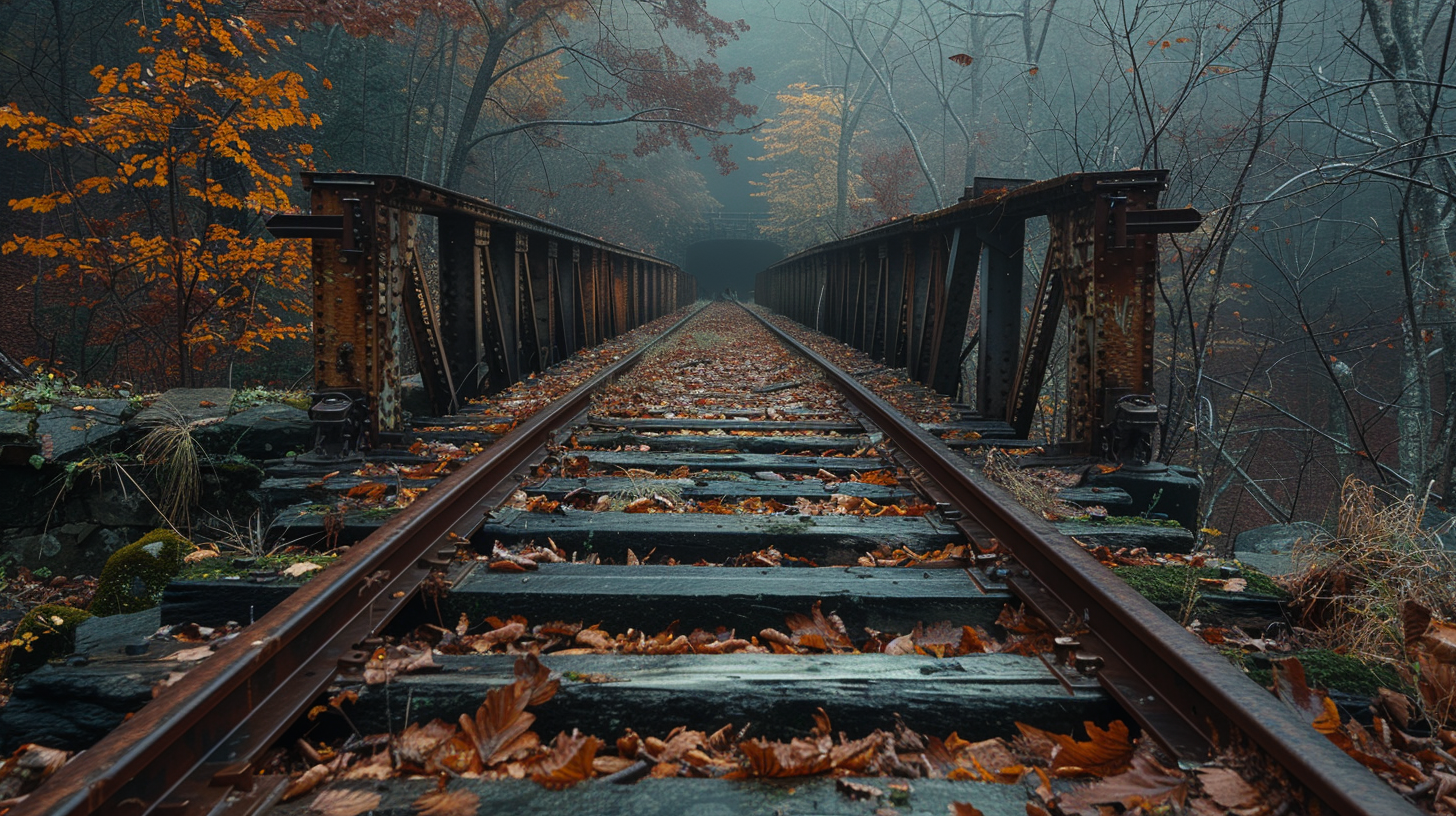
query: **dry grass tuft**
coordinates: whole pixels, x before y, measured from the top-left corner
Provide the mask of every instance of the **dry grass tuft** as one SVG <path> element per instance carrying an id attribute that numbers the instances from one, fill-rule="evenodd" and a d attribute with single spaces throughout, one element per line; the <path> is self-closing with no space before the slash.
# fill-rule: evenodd
<path id="1" fill-rule="evenodd" d="M 983 472 L 991 480 L 1008 491 L 1019 503 L 1043 518 L 1054 521 L 1071 519 L 1086 515 L 1086 510 L 1056 497 L 1062 485 L 1043 475 L 1020 468 L 1011 455 L 997 448 L 987 450 Z"/>
<path id="2" fill-rule="evenodd" d="M 1296 573 L 1289 583 L 1303 625 L 1328 647 L 1354 656 L 1400 664 L 1406 652 L 1400 610 L 1407 601 L 1419 603 L 1446 620 L 1456 620 L 1456 559 L 1444 548 L 1438 535 L 1446 530 L 1422 528 L 1427 496 L 1406 495 L 1402 498 L 1352 477 L 1345 482 L 1336 532 L 1297 543 L 1293 551 Z"/>
<path id="3" fill-rule="evenodd" d="M 156 504 L 161 513 L 175 527 L 180 529 L 188 526 L 190 509 L 200 495 L 201 483 L 201 462 L 205 455 L 192 433 L 196 424 L 188 422 L 180 413 L 165 414 L 156 421 L 140 442 L 139 451 L 143 460 L 153 468 L 161 494 Z"/>

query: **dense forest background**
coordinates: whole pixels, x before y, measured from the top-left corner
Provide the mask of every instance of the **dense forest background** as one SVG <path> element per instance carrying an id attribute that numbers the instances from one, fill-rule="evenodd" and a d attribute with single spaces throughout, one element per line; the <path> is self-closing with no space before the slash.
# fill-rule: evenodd
<path id="1" fill-rule="evenodd" d="M 1173 179 L 1164 206 L 1194 205 L 1208 216 L 1201 231 L 1163 239 L 1158 390 L 1165 407 L 1161 457 L 1202 470 L 1211 526 L 1227 528 L 1330 514 L 1346 475 L 1438 497 L 1451 490 L 1456 449 L 1456 259 L 1450 246 L 1456 170 L 1446 99 L 1456 5 L 1418 0 L 707 0 L 382 0 L 174 1 L 12 0 L 0 6 L 0 124 L 7 144 L 0 170 L 8 204 L 0 230 L 0 352 L 22 367 L 49 366 L 82 381 L 132 380 L 143 386 L 252 380 L 292 383 L 305 375 L 307 263 L 297 246 L 259 235 L 265 215 L 304 204 L 295 173 L 306 167 L 409 174 L 680 261 L 712 213 L 755 211 L 765 234 L 791 251 L 877 222 L 954 203 L 974 177 L 1043 178 L 1074 171 L 1166 167 Z M 1059 381 L 1051 379 L 1042 432 L 1055 439 Z"/>

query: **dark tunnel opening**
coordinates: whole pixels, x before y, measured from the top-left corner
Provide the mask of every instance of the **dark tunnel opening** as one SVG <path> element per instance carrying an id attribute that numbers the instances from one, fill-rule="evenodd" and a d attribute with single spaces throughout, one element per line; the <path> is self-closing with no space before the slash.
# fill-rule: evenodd
<path id="1" fill-rule="evenodd" d="M 714 297 L 731 288 L 741 300 L 749 300 L 753 291 L 755 275 L 784 257 L 784 250 L 775 242 L 752 239 L 710 239 L 695 243 L 687 248 L 685 271 L 697 277 L 699 294 L 703 297 Z"/>

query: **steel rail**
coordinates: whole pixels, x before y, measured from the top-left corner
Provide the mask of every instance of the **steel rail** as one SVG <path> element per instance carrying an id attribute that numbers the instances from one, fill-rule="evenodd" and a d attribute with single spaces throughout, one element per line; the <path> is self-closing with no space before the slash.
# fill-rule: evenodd
<path id="1" fill-rule="evenodd" d="M 1198 752 L 1183 736 L 1190 727 L 1210 744 L 1221 739 L 1225 745 L 1242 734 L 1334 812 L 1348 816 L 1394 816 L 1419 814 L 1416 807 L 1309 725 L 1292 710 L 1101 565 L 1076 542 L 1021 506 L 1009 495 L 967 466 L 965 460 L 854 378 L 756 312 L 744 308 L 772 332 L 824 371 L 827 378 L 899 448 L 954 504 L 1011 552 L 1025 574 L 1014 571 L 1006 583 L 1033 607 L 1060 611 L 1053 624 L 1072 613 L 1096 636 L 1081 639 L 1097 643 L 1096 653 L 1108 666 L 1097 673 L 1102 685 L 1153 735 L 1170 726 L 1178 735 L 1161 741 L 1186 759 Z M 1169 712 L 1182 718 L 1181 724 L 1166 721 Z M 1146 699 L 1149 688 L 1158 699 Z"/>
<path id="2" fill-rule="evenodd" d="M 11 816 L 80 816 L 84 814 L 207 813 L 231 792 L 249 790 L 256 770 L 251 764 L 332 682 L 341 666 L 361 667 L 369 654 L 350 650 L 374 634 L 411 599 L 414 590 L 432 571 L 449 564 L 437 547 L 454 554 L 452 535 L 467 535 L 482 519 L 482 506 L 498 489 L 516 486 L 507 480 L 549 441 L 550 434 L 586 410 L 593 394 L 629 368 L 701 310 L 701 305 L 644 346 L 619 358 L 572 391 L 549 404 L 409 505 L 234 639 L 222 647 L 103 739 L 63 767 L 11 811 Z"/>

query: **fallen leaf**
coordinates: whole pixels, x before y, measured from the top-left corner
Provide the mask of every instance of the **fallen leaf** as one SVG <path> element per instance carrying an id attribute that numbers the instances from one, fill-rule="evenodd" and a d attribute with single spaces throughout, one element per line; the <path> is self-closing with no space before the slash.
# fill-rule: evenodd
<path id="1" fill-rule="evenodd" d="M 323 569 L 321 565 L 312 562 L 302 561 L 291 565 L 283 570 L 281 574 L 287 577 L 300 577 L 313 571 Z"/>
<path id="2" fill-rule="evenodd" d="M 796 613 L 785 616 L 786 624 L 791 630 L 797 643 L 821 650 L 838 652 L 853 651 L 854 647 L 847 634 L 847 630 L 841 619 L 836 614 L 824 615 L 821 609 L 822 601 L 816 600 L 813 607 L 811 617 Z"/>
<path id="3" fill-rule="evenodd" d="M 1252 807 L 1260 803 L 1261 794 L 1234 770 L 1220 767 L 1206 767 L 1198 770 L 1198 775 L 1205 793 L 1221 807 L 1231 810 L 1239 810 Z"/>
<path id="4" fill-rule="evenodd" d="M 1017 727 L 1029 739 L 1042 739 L 1051 742 L 1050 756 L 1052 772 L 1058 776 L 1111 776 L 1127 770 L 1135 749 L 1127 725 L 1119 720 L 1111 722 L 1105 730 L 1090 722 L 1083 723 L 1091 739 L 1083 743 L 1068 735 L 1056 734 L 1017 722 Z"/>
<path id="5" fill-rule="evenodd" d="M 181 650 L 173 653 L 169 655 L 169 659 L 185 662 L 196 661 L 204 659 L 211 656 L 213 652 L 210 646 L 199 646 L 193 648 Z"/>
<path id="6" fill-rule="evenodd" d="M 584 736 L 575 731 L 569 736 L 563 732 L 553 741 L 550 755 L 538 763 L 538 769 L 532 776 L 533 781 L 551 790 L 560 790 L 591 778 L 593 774 L 593 759 L 601 744 L 595 737 Z"/>
<path id="7" fill-rule="evenodd" d="M 1181 807 L 1188 797 L 1187 779 L 1179 772 L 1165 768 L 1145 754 L 1139 754 L 1132 759 L 1130 770 L 1063 794 L 1058 800 L 1059 809 L 1070 816 L 1098 816 L 1103 812 L 1098 805 L 1119 804 L 1128 809 L 1141 808 L 1146 812 L 1171 804 Z"/>
<path id="8" fill-rule="evenodd" d="M 378 793 L 356 790 L 337 789 L 324 791 L 318 794 L 308 807 L 308 810 L 327 816 L 358 816 L 379 806 L 381 798 Z"/>
<path id="9" fill-rule="evenodd" d="M 852 782 L 841 777 L 836 782 L 835 786 L 837 791 L 852 801 L 874 800 L 884 795 L 884 791 L 870 785 Z"/>
<path id="10" fill-rule="evenodd" d="M 7 800 L 27 794 L 35 789 L 48 777 L 67 763 L 71 753 L 31 743 L 27 743 L 16 749 L 0 768 L 0 800 Z"/>
<path id="11" fill-rule="evenodd" d="M 195 563 L 212 558 L 221 557 L 222 553 L 216 550 L 203 547 L 193 551 L 187 554 L 183 559 L 184 563 Z"/>
<path id="12" fill-rule="evenodd" d="M 455 727 L 441 720 L 436 719 L 427 724 L 410 723 L 400 734 L 391 740 L 391 746 L 396 759 L 402 768 L 418 769 L 418 772 L 427 772 L 432 757 L 443 744 L 456 734 Z"/>
<path id="13" fill-rule="evenodd" d="M 464 790 L 429 791 L 416 799 L 412 805 L 421 816 L 473 816 L 478 812 L 479 798 L 475 793 Z"/>

